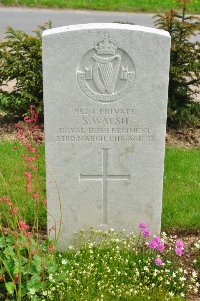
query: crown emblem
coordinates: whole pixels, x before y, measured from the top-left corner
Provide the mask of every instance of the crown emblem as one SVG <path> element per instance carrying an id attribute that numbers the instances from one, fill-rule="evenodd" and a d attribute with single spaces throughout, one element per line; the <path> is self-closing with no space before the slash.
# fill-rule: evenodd
<path id="1" fill-rule="evenodd" d="M 95 44 L 94 42 L 94 47 L 98 55 L 99 54 L 105 54 L 114 55 L 117 49 L 117 46 L 115 42 L 111 39 L 110 39 L 108 34 L 105 34 L 103 38 L 97 42 Z"/>

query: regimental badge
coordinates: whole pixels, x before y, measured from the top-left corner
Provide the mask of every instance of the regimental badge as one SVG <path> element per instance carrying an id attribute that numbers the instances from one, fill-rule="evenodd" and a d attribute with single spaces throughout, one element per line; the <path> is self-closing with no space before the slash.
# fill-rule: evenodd
<path id="1" fill-rule="evenodd" d="M 126 95 L 130 90 L 134 82 L 136 73 L 134 64 L 132 60 L 128 54 L 123 50 L 119 48 L 116 42 L 110 38 L 108 34 L 104 34 L 98 41 L 93 44 L 94 48 L 88 51 L 83 57 L 80 64 L 77 69 L 77 77 L 79 85 L 82 90 L 87 96 L 96 101 L 105 103 L 114 102 L 120 99 Z"/>

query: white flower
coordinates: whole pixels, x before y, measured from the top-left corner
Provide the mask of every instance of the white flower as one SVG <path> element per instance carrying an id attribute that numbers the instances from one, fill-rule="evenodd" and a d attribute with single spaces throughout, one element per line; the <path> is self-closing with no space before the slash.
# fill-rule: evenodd
<path id="1" fill-rule="evenodd" d="M 29 291 L 30 294 L 33 295 L 34 295 L 36 291 L 35 290 L 34 288 L 30 288 Z"/>
<path id="2" fill-rule="evenodd" d="M 185 297 L 185 294 L 183 292 L 179 295 L 181 295 L 181 297 Z"/>
<path id="3" fill-rule="evenodd" d="M 186 278 L 184 277 L 180 277 L 180 281 L 186 281 Z"/>
<path id="4" fill-rule="evenodd" d="M 194 271 L 193 270 L 192 275 L 195 279 L 197 277 L 197 273 Z"/>
<path id="5" fill-rule="evenodd" d="M 41 294 L 43 294 L 43 296 L 47 296 L 48 292 L 47 294 L 47 291 L 45 291 Z"/>
<path id="6" fill-rule="evenodd" d="M 200 241 L 198 241 L 198 242 L 193 245 L 198 249 L 200 249 Z"/>
<path id="7" fill-rule="evenodd" d="M 169 292 L 169 296 L 172 297 L 174 296 L 174 293 L 173 292 Z"/>
<path id="8" fill-rule="evenodd" d="M 68 263 L 68 260 L 64 259 L 62 259 L 62 264 L 64 265 Z"/>

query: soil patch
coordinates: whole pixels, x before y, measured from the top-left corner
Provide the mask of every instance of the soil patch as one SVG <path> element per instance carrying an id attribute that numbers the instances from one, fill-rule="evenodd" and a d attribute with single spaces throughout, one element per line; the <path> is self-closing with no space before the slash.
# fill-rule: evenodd
<path id="1" fill-rule="evenodd" d="M 167 145 L 172 147 L 191 148 L 200 148 L 200 127 L 196 127 L 198 128 L 191 128 L 175 130 L 176 129 L 167 129 L 166 142 Z"/>

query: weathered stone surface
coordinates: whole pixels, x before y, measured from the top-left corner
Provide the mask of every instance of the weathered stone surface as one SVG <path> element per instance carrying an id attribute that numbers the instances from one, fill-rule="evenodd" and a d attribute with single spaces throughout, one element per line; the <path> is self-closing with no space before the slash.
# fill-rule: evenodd
<path id="1" fill-rule="evenodd" d="M 163 170 L 166 122 L 170 43 L 170 37 L 167 32 L 138 26 L 115 24 L 86 24 L 57 28 L 45 31 L 43 35 L 43 60 L 45 115 L 45 129 L 47 172 L 48 226 L 49 230 L 56 223 L 57 232 L 61 218 L 60 208 L 62 208 L 62 224 L 59 242 L 59 249 L 63 250 L 70 242 L 74 231 L 91 226 L 101 229 L 113 228 L 117 231 L 124 228 L 128 231 L 136 230 L 140 222 L 146 222 L 153 231 L 158 233 L 160 228 L 162 200 Z"/>

